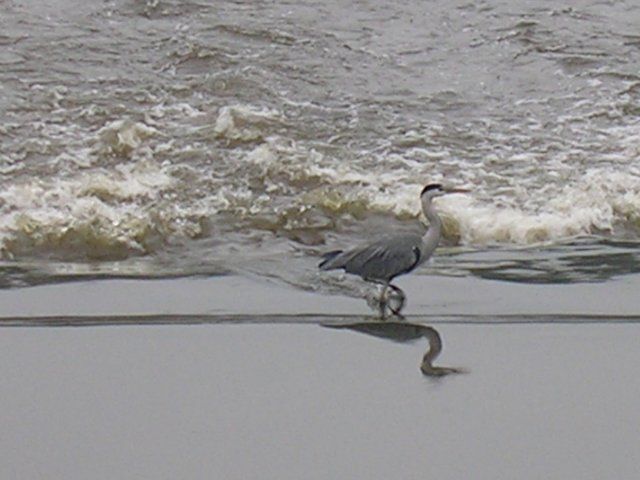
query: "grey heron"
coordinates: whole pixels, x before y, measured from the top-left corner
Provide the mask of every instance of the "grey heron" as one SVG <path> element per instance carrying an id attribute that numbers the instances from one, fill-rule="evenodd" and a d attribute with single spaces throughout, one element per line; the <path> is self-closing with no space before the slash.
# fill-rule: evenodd
<path id="1" fill-rule="evenodd" d="M 430 258 L 438 245 L 442 235 L 442 222 L 432 202 L 436 198 L 446 194 L 455 193 L 465 193 L 469 190 L 458 188 L 447 188 L 440 184 L 434 183 L 424 187 L 420 195 L 423 212 L 430 224 L 425 234 L 421 235 L 408 233 L 388 236 L 384 236 L 375 241 L 346 250 L 337 250 L 329 252 L 323 255 L 323 259 L 319 266 L 321 270 L 342 269 L 348 273 L 358 275 L 366 281 L 383 285 L 379 301 L 380 315 L 384 317 L 388 305 L 392 313 L 399 316 L 407 298 L 400 288 L 390 283 L 394 278 L 412 271 Z M 387 301 L 387 291 L 390 287 L 399 297 L 399 305 L 395 308 Z"/>

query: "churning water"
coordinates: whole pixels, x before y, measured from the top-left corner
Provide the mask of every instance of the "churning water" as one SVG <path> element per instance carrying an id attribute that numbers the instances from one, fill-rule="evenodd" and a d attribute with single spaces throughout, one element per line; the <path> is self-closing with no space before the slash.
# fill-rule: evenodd
<path id="1" fill-rule="evenodd" d="M 319 252 L 366 238 L 376 230 L 415 229 L 419 214 L 418 194 L 425 182 L 440 181 L 473 189 L 471 194 L 438 200 L 446 221 L 446 244 L 431 272 L 466 273 L 518 281 L 588 281 L 640 270 L 636 241 L 640 228 L 640 11 L 637 2 L 581 0 L 563 8 L 554 2 L 513 1 L 239 1 L 115 0 L 81 3 L 66 0 L 21 2 L 9 0 L 0 5 L 0 252 L 3 287 L 30 284 L 77 276 L 156 276 L 224 273 L 237 270 L 275 276 L 300 287 L 319 288 L 314 266 Z"/>

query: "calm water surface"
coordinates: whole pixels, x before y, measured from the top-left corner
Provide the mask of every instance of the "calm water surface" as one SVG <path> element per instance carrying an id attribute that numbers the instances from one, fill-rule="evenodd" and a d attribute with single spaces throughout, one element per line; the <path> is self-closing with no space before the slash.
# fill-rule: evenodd
<path id="1" fill-rule="evenodd" d="M 445 348 L 436 365 L 466 367 L 470 373 L 437 378 L 423 376 L 418 368 L 427 343 L 423 340 L 402 344 L 354 332 L 299 325 L 209 325 L 199 326 L 39 329 L 4 329 L 0 338 L 0 395 L 3 407 L 0 413 L 0 474 L 3 478 L 58 479 L 166 478 L 213 479 L 365 478 L 376 479 L 567 479 L 635 478 L 638 462 L 637 433 L 640 427 L 638 408 L 638 325 L 438 326 Z"/>

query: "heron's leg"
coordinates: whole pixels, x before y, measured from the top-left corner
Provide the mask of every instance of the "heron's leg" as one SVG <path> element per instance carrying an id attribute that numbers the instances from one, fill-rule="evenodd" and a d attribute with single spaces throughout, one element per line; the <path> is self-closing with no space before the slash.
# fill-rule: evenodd
<path id="1" fill-rule="evenodd" d="M 390 284 L 389 283 L 389 287 L 394 291 L 394 293 L 398 295 L 399 300 L 399 304 L 395 307 L 388 301 L 389 308 L 393 314 L 399 317 L 404 318 L 401 314 L 401 312 L 404 307 L 406 303 L 406 296 L 402 289 L 394 285 Z"/>
<path id="2" fill-rule="evenodd" d="M 386 309 L 388 305 L 387 295 L 387 291 L 389 287 L 389 283 L 383 283 L 380 295 L 378 306 L 381 318 L 384 319 L 386 315 Z"/>

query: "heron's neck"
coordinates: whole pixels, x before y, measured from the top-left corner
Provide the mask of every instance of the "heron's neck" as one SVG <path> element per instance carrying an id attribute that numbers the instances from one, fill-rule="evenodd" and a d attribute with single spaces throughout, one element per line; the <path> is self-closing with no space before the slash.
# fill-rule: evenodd
<path id="1" fill-rule="evenodd" d="M 423 211 L 425 215 L 429 222 L 430 226 L 425 235 L 424 240 L 425 242 L 434 241 L 437 243 L 441 235 L 442 225 L 442 221 L 437 212 L 430 198 L 426 198 L 422 200 L 422 205 Z"/>

